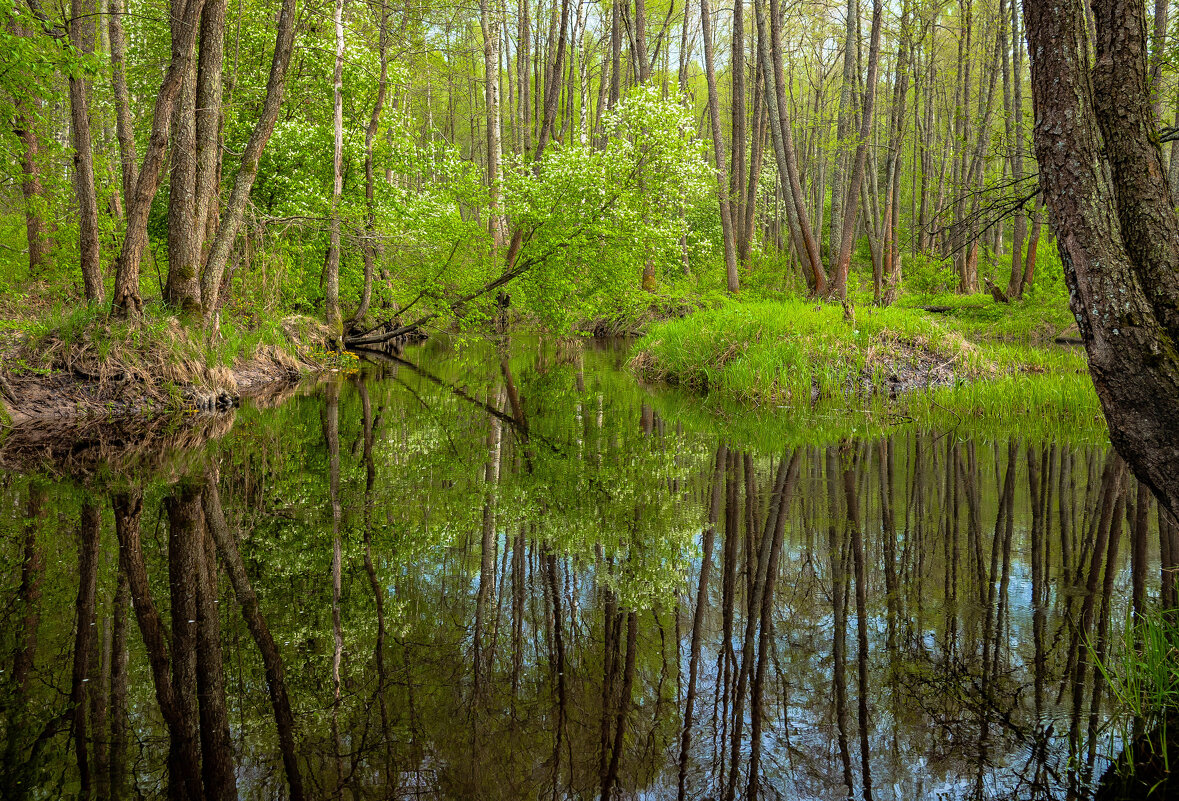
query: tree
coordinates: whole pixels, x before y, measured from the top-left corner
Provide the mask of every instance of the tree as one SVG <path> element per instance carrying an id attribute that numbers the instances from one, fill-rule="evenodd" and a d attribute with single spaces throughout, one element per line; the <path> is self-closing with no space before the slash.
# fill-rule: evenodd
<path id="1" fill-rule="evenodd" d="M 718 186 L 718 191 L 728 292 L 736 292 L 739 288 L 732 209 L 730 201 L 717 88 L 712 30 L 712 14 L 708 0 L 701 0 L 701 15 L 706 77 L 708 89 L 708 105 Z"/>
<path id="2" fill-rule="evenodd" d="M 1041 184 L 1068 283 L 1070 300 L 1089 357 L 1090 371 L 1109 424 L 1112 441 L 1139 479 L 1150 486 L 1171 514 L 1179 513 L 1179 357 L 1179 225 L 1159 148 L 1148 83 L 1145 13 L 1141 0 L 1094 0 L 1095 58 L 1091 69 L 1085 10 L 1080 0 L 1024 0 L 1036 121 L 1034 137 Z"/>

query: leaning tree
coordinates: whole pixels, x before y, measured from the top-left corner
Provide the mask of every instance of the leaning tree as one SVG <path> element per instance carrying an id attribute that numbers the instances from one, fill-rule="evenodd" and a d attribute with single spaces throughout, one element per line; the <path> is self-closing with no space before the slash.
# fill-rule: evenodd
<path id="1" fill-rule="evenodd" d="M 1092 43 L 1082 0 L 1023 0 L 1030 57 L 1035 119 L 1034 137 L 1042 190 L 1057 239 L 1071 301 L 1089 359 L 1090 370 L 1117 450 L 1172 514 L 1179 514 L 1179 219 L 1169 189 L 1153 114 L 1147 68 L 1146 17 L 1143 0 L 1092 0 Z"/>

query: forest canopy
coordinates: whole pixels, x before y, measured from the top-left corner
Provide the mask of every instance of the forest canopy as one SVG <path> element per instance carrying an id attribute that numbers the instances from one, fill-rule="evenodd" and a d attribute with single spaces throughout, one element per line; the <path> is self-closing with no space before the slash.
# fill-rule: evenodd
<path id="1" fill-rule="evenodd" d="M 73 0 L 69 5 L 28 0 L 5 7 L 0 72 L 6 158 L 0 280 L 7 295 L 35 297 L 48 285 L 60 302 L 101 301 L 133 317 L 155 298 L 175 309 L 246 320 L 295 313 L 325 317 L 335 337 L 362 336 L 412 306 L 402 323 L 430 315 L 430 325 L 484 320 L 503 304 L 552 331 L 581 330 L 602 318 L 703 293 L 752 288 L 842 298 L 869 290 L 877 303 L 890 304 L 904 288 L 921 293 L 976 292 L 986 284 L 1003 301 L 1035 288 L 1061 295 L 1059 264 L 1050 249 L 1037 261 L 1042 221 L 1030 135 L 1029 77 L 1021 15 L 1016 3 L 937 0 L 708 4 L 483 0 L 478 6 L 357 0 L 322 2 Z M 1151 67 L 1158 113 L 1169 107 L 1166 3 L 1155 16 Z"/>

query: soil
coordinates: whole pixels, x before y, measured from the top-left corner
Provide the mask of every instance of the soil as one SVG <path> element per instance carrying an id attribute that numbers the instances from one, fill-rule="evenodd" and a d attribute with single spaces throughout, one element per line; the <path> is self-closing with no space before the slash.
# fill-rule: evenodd
<path id="1" fill-rule="evenodd" d="M 65 424 L 138 418 L 142 419 L 185 410 L 225 411 L 239 404 L 242 397 L 265 391 L 270 384 L 291 384 L 298 381 L 303 373 L 288 360 L 262 355 L 222 374 L 219 381 L 203 386 L 181 386 L 173 396 L 161 396 L 161 387 L 148 385 L 120 374 L 113 376 L 99 376 L 80 369 L 60 370 L 45 374 L 29 372 L 5 375 L 0 372 L 0 404 L 11 427 L 18 427 L 31 422 Z"/>

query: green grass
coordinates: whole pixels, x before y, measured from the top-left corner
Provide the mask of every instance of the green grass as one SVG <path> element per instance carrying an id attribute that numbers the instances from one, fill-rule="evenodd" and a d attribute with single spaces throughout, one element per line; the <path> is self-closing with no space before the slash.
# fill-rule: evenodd
<path id="1" fill-rule="evenodd" d="M 961 295 L 957 294 L 915 295 L 902 295 L 898 302 L 899 306 L 911 309 L 922 307 L 948 307 L 949 311 L 933 314 L 943 326 L 959 332 L 972 341 L 999 341 L 1049 344 L 1075 322 L 1064 294 L 1044 291 L 1034 295 L 1027 295 L 1024 299 L 1006 304 L 996 303 L 989 294 Z"/>
<path id="2" fill-rule="evenodd" d="M 717 403 L 756 407 L 818 425 L 821 417 L 851 416 L 849 423 L 860 430 L 885 429 L 912 422 L 944 429 L 964 426 L 976 434 L 1002 434 L 1017 430 L 1024 435 L 1104 440 L 1106 426 L 1089 377 L 1083 351 L 998 342 L 969 343 L 960 332 L 943 324 L 936 316 L 910 308 L 857 309 L 854 322 L 845 321 L 841 307 L 796 299 L 747 303 L 727 301 L 684 318 L 656 324 L 634 345 L 632 367 L 641 377 L 704 392 Z M 900 393 L 894 400 L 888 397 L 889 378 L 896 376 L 920 384 L 935 376 L 934 386 Z"/>

